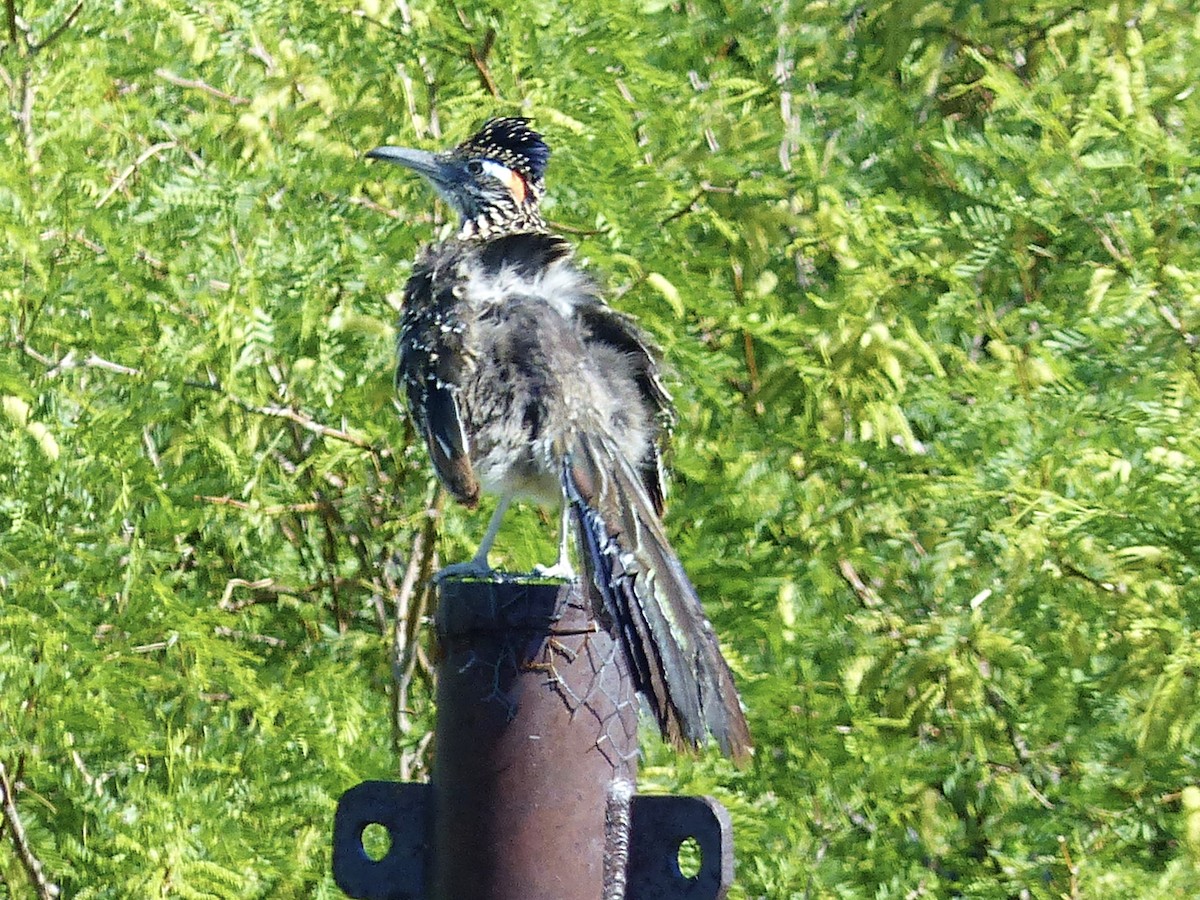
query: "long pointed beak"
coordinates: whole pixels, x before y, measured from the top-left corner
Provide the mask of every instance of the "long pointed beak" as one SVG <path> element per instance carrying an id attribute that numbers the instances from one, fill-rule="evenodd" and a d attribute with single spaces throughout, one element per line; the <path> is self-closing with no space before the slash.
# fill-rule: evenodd
<path id="1" fill-rule="evenodd" d="M 415 149 L 391 146 L 382 146 L 371 150 L 365 154 L 366 158 L 375 159 L 398 164 L 410 169 L 436 182 L 441 180 L 443 167 L 435 155 L 429 152 Z"/>

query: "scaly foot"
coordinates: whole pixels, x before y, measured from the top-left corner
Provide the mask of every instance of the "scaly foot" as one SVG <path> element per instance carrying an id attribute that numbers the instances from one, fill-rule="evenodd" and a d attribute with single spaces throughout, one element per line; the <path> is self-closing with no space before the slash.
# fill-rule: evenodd
<path id="1" fill-rule="evenodd" d="M 445 567 L 435 573 L 432 580 L 436 585 L 448 578 L 469 578 L 490 579 L 496 572 L 488 565 L 486 559 L 473 559 L 469 561 L 452 564 Z"/>

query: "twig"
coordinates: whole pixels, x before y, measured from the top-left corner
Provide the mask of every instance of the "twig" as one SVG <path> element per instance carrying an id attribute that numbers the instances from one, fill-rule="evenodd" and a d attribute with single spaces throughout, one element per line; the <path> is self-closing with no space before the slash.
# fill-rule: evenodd
<path id="1" fill-rule="evenodd" d="M 395 613 L 392 654 L 396 685 L 393 724 L 397 738 L 407 734 L 411 728 L 408 710 L 409 687 L 419 654 L 419 629 L 430 591 L 429 582 L 436 559 L 434 547 L 436 525 L 444 500 L 444 493 L 437 488 L 427 504 L 425 521 L 413 540 L 410 554 L 400 586 L 395 592 Z M 409 777 L 411 772 L 402 772 L 403 777 Z M 402 763 L 402 769 L 407 768 L 407 763 Z"/>
<path id="2" fill-rule="evenodd" d="M 793 94 L 792 90 L 795 69 L 794 48 L 795 43 L 791 36 L 792 23 L 796 21 L 792 13 L 790 1 L 785 0 L 777 8 L 777 51 L 774 69 L 774 79 L 779 88 L 779 111 L 783 126 L 778 156 L 783 172 L 790 172 L 792 168 L 791 160 L 799 145 L 800 118 L 793 106 Z"/>
<path id="3" fill-rule="evenodd" d="M 1188 331 L 1183 325 L 1181 321 L 1171 308 L 1165 304 L 1161 304 L 1158 309 L 1161 316 L 1168 324 L 1183 340 L 1188 349 L 1194 351 L 1200 342 L 1196 335 Z"/>
<path id="4" fill-rule="evenodd" d="M 749 380 L 747 387 L 749 396 L 754 398 L 754 412 L 760 416 L 765 414 L 765 404 L 758 396 L 761 387 L 761 383 L 753 337 L 748 329 L 742 328 L 743 348 Z M 741 304 L 744 300 L 743 266 L 739 263 L 735 262 L 732 266 L 733 285 L 735 297 Z"/>
<path id="5" fill-rule="evenodd" d="M 36 90 L 32 77 L 30 68 L 26 67 L 21 73 L 20 82 L 22 99 L 20 112 L 16 114 L 24 142 L 27 157 L 31 163 L 36 162 L 37 158 L 36 140 L 33 130 L 33 108 Z"/>
<path id="6" fill-rule="evenodd" d="M 164 68 L 157 68 L 154 74 L 174 85 L 185 88 L 199 90 L 233 105 L 243 105 L 249 103 L 249 99 L 225 92 L 201 80 L 186 79 Z"/>
<path id="7" fill-rule="evenodd" d="M 18 36 L 16 10 L 16 0 L 5 0 L 7 28 L 10 43 L 16 45 Z"/>
<path id="8" fill-rule="evenodd" d="M 183 383 L 185 388 L 206 390 L 216 393 L 248 412 L 270 417 L 288 420 L 315 434 L 342 441 L 374 453 L 376 448 L 367 440 L 344 430 L 322 424 L 306 413 L 291 407 L 279 406 L 259 406 L 225 392 L 220 383 L 216 381 L 205 382 L 186 379 Z M 57 361 L 39 352 L 23 340 L 20 345 L 24 352 L 48 368 L 47 377 L 53 377 L 64 370 L 80 366 L 100 369 L 124 375 L 141 377 L 145 371 L 107 360 L 92 352 L 81 363 L 76 359 L 77 353 L 73 348 Z"/>
<path id="9" fill-rule="evenodd" d="M 487 60 L 496 39 L 496 32 L 494 28 L 489 27 L 485 35 L 481 48 L 478 52 L 474 46 L 470 45 L 470 59 L 479 72 L 488 90 L 495 99 L 500 99 L 500 93 L 487 65 Z"/>
<path id="10" fill-rule="evenodd" d="M 29 843 L 15 803 L 15 799 L 4 762 L 0 762 L 0 811 L 11 835 L 18 856 L 29 877 L 36 889 L 39 900 L 53 900 L 60 896 L 60 888 L 46 878 L 41 862 L 35 855 Z"/>
<path id="11" fill-rule="evenodd" d="M 84 759 L 78 750 L 73 750 L 71 754 L 72 760 L 76 768 L 80 773 L 84 781 L 93 791 L 97 797 L 103 796 L 103 791 L 104 783 L 111 778 L 114 773 L 110 772 L 99 775 L 93 775 L 87 768 Z"/>
<path id="12" fill-rule="evenodd" d="M 428 105 L 429 109 L 428 124 L 430 135 L 436 139 L 441 139 L 441 130 L 436 100 L 437 86 L 432 67 L 424 51 L 419 50 L 417 54 L 418 65 L 423 75 L 428 97 Z M 413 35 L 413 16 L 407 0 L 396 0 L 396 7 L 400 12 L 405 34 Z M 409 103 L 410 115 L 416 125 L 415 103 Z M 401 74 L 407 81 L 408 75 L 403 66 L 397 66 Z"/>
<path id="13" fill-rule="evenodd" d="M 147 654 L 169 649 L 178 643 L 179 636 L 177 632 L 174 632 L 166 639 L 132 647 L 129 652 L 139 654 Z"/>
<path id="14" fill-rule="evenodd" d="M 40 353 L 22 340 L 21 347 L 24 352 L 40 363 L 48 368 L 56 366 L 56 362 L 52 359 Z"/>
<path id="15" fill-rule="evenodd" d="M 692 212 L 705 194 L 713 193 L 726 194 L 735 194 L 737 190 L 736 184 L 729 186 L 723 186 L 713 185 L 707 182 L 702 182 L 699 189 L 683 207 L 660 221 L 659 225 L 665 225 Z"/>
<path id="16" fill-rule="evenodd" d="M 142 436 L 143 438 L 143 444 L 146 449 L 147 455 L 151 462 L 157 474 L 161 477 L 163 473 L 161 457 L 155 444 L 151 428 L 148 426 L 143 428 Z"/>
<path id="17" fill-rule="evenodd" d="M 153 144 L 137 157 L 133 163 L 123 171 L 109 188 L 96 203 L 95 208 L 99 209 L 110 199 L 112 195 L 122 188 L 128 180 L 139 168 L 143 164 L 153 157 L 165 150 L 174 148 L 178 144 L 173 140 Z"/>
<path id="18" fill-rule="evenodd" d="M 322 580 L 300 587 L 276 584 L 272 577 L 251 581 L 237 577 L 228 580 L 218 607 L 223 611 L 234 613 L 253 606 L 277 603 L 280 596 L 288 596 L 303 597 L 334 588 L 359 583 L 355 580 L 338 576 L 331 581 Z M 244 599 L 234 600 L 232 595 L 235 587 L 242 587 L 252 590 L 256 593 Z"/>
<path id="19" fill-rule="evenodd" d="M 86 367 L 97 368 L 125 375 L 139 376 L 143 373 L 141 370 L 110 361 L 102 358 L 93 352 L 89 354 L 88 358 L 83 361 L 82 365 Z"/>
<path id="20" fill-rule="evenodd" d="M 215 626 L 213 630 L 215 635 L 236 640 L 243 640 L 255 643 L 260 643 L 274 648 L 287 647 L 287 640 L 269 635 L 245 632 L 224 626 Z"/>
<path id="21" fill-rule="evenodd" d="M 69 351 L 60 359 L 56 361 L 38 352 L 27 343 L 22 342 L 21 347 L 26 354 L 48 368 L 46 375 L 49 379 L 55 377 L 63 371 L 80 367 L 96 368 L 125 375 L 139 376 L 143 374 L 141 370 L 107 360 L 92 352 L 82 362 L 77 359 L 77 352 L 73 349 Z"/>
<path id="22" fill-rule="evenodd" d="M 84 0 L 78 0 L 75 6 L 61 23 L 51 32 L 47 38 L 39 43 L 29 41 L 30 52 L 35 53 L 49 46 L 62 36 L 72 24 L 84 6 Z"/>
<path id="23" fill-rule="evenodd" d="M 359 196 L 353 196 L 348 199 L 351 204 L 360 206 L 382 214 L 394 219 L 404 218 L 403 214 L 396 210 L 389 209 L 374 201 L 368 198 Z"/>
<path id="24" fill-rule="evenodd" d="M 400 36 L 404 36 L 404 32 L 400 29 L 396 28 L 384 21 L 361 10 L 347 10 L 351 16 L 361 19 L 369 23 L 385 30 L 394 35 Z"/>
<path id="25" fill-rule="evenodd" d="M 263 506 L 225 496 L 194 495 L 194 500 L 220 505 L 230 506 L 237 509 L 255 512 L 266 515 L 278 515 L 286 513 L 309 513 L 319 511 L 328 501 L 323 502 L 315 501 L 300 503 Z"/>
<path id="26" fill-rule="evenodd" d="M 863 581 L 851 562 L 847 558 L 838 561 L 839 572 L 854 591 L 865 607 L 872 608 L 882 605 L 882 600 L 877 592 Z"/>
<path id="27" fill-rule="evenodd" d="M 1058 840 L 1063 857 L 1069 876 L 1069 892 L 1068 897 L 1072 900 L 1077 900 L 1080 896 L 1078 879 L 1079 867 L 1074 862 L 1071 855 L 1066 837 L 1059 834 Z"/>
<path id="28" fill-rule="evenodd" d="M 80 244 L 88 249 L 98 256 L 105 255 L 107 252 L 103 246 L 87 237 L 82 228 L 67 236 L 61 231 L 57 229 L 51 229 L 44 232 L 39 235 L 39 239 L 44 240 L 49 240 L 56 238 L 67 237 L 68 239 Z"/>
<path id="29" fill-rule="evenodd" d="M 248 50 L 248 53 L 263 64 L 266 76 L 271 76 L 275 74 L 276 64 L 274 59 L 256 35 L 253 37 L 253 43 Z"/>
<path id="30" fill-rule="evenodd" d="M 274 406 L 253 406 L 230 395 L 226 395 L 233 401 L 247 410 L 261 415 L 288 420 L 315 434 L 340 440 L 360 448 L 373 451 L 374 447 L 370 442 L 347 431 L 322 424 L 307 414 L 290 407 Z"/>
<path id="31" fill-rule="evenodd" d="M 252 589 L 259 589 L 272 587 L 275 581 L 270 577 L 253 581 L 240 578 L 233 578 L 228 580 L 221 599 L 218 604 L 219 609 L 230 610 L 233 591 L 235 587 L 244 587 Z"/>
<path id="32" fill-rule="evenodd" d="M 549 223 L 555 231 L 582 236 L 593 236 L 606 233 L 603 229 L 586 229 L 574 226 L 571 226 L 555 220 L 549 220 Z"/>

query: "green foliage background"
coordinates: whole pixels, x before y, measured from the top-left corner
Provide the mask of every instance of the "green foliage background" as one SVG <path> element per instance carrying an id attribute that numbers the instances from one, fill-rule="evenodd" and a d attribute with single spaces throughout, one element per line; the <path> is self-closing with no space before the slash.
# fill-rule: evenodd
<path id="1" fill-rule="evenodd" d="M 383 142 L 445 147 L 493 112 L 532 114 L 555 148 L 547 207 L 624 308 L 652 329 L 677 372 L 676 486 L 668 522 L 738 673 L 759 751 L 744 773 L 715 757 L 678 759 L 649 736 L 642 789 L 716 793 L 734 812 L 741 897 L 1200 897 L 1200 244 L 1198 240 L 1200 23 L 1192 3 L 911 2 L 637 3 L 232 2 L 6 0 L 0 47 L 5 112 L 0 132 L 0 761 L 13 800 L 0 827 L 0 897 L 38 896 L 40 879 L 74 897 L 334 897 L 328 836 L 336 796 L 363 778 L 424 778 L 431 718 L 420 570 L 467 553 L 484 522 L 452 508 L 439 515 L 424 455 L 392 405 L 392 324 L 411 258 L 447 216 L 418 180 L 362 162 L 361 152 Z M 551 553 L 553 526 L 528 510 L 515 517 L 496 559 L 521 568 Z"/>

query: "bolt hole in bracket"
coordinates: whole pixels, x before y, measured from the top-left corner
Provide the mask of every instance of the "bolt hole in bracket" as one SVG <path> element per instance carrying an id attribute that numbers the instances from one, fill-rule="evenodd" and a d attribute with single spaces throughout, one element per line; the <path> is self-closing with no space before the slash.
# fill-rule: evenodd
<path id="1" fill-rule="evenodd" d="M 333 842 L 333 873 L 339 888 L 354 900 L 433 900 L 427 893 L 432 827 L 432 788 L 429 784 L 369 781 L 352 788 L 341 797 L 335 814 Z M 627 900 L 724 900 L 734 874 L 731 818 L 723 806 L 711 797 L 633 796 L 625 893 Z M 378 859 L 364 847 L 363 834 L 373 824 L 385 828 L 391 845 Z M 680 868 L 695 873 L 688 877 Z"/>

